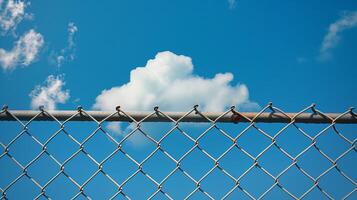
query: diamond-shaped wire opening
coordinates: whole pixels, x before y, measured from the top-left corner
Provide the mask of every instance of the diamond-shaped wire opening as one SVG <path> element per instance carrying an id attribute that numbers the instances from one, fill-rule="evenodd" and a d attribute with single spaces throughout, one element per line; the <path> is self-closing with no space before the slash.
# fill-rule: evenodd
<path id="1" fill-rule="evenodd" d="M 117 146 L 113 141 L 109 140 L 111 139 L 101 130 L 100 130 L 95 134 L 90 139 L 86 141 L 84 145 L 86 150 L 93 158 L 99 162 L 103 160 L 118 147 Z"/>
<path id="2" fill-rule="evenodd" d="M 137 141 L 130 141 L 130 143 L 126 141 L 122 143 L 122 148 L 124 152 L 125 152 L 131 157 L 139 163 L 140 163 L 146 158 L 154 151 L 155 151 L 157 147 L 158 146 L 140 132 L 140 131 L 137 130 L 128 138 L 133 137 Z"/>
<path id="3" fill-rule="evenodd" d="M 84 188 L 85 193 L 93 199 L 111 199 L 109 198 L 118 191 L 118 189 L 114 183 L 110 181 L 107 177 L 100 172 L 92 179 L 88 183 Z"/>
<path id="4" fill-rule="evenodd" d="M 4 144 L 5 145 L 9 144 L 22 130 L 23 132 L 23 127 L 19 122 L 15 121 L 1 121 L 0 126 L 0 142 Z"/>
<path id="5" fill-rule="evenodd" d="M 297 156 L 297 155 L 310 145 L 313 142 L 293 125 L 291 125 L 285 129 L 276 139 L 278 145 L 285 151 L 293 157 Z"/>
<path id="6" fill-rule="evenodd" d="M 150 174 L 150 176 L 158 182 L 161 182 L 172 170 L 176 168 L 176 163 L 173 161 L 162 152 L 159 150 L 143 164 L 143 169 L 146 173 Z"/>
<path id="7" fill-rule="evenodd" d="M 68 177 L 61 173 L 47 186 L 45 190 L 48 195 L 54 198 L 63 199 L 70 199 L 76 195 L 79 191 L 79 189 L 74 183 L 70 181 Z"/>
<path id="8" fill-rule="evenodd" d="M 209 175 L 202 180 L 201 185 L 201 186 L 204 190 L 209 191 L 210 195 L 215 199 L 221 199 L 229 190 L 231 188 L 235 185 L 235 181 L 233 180 L 216 167 Z"/>
<path id="9" fill-rule="evenodd" d="M 55 121 L 32 121 L 32 122 L 28 124 L 27 129 L 28 127 L 28 132 L 41 142 L 43 144 L 54 134 L 61 129 L 61 128 L 60 124 Z"/>
<path id="10" fill-rule="evenodd" d="M 234 138 L 241 134 L 242 133 L 247 129 L 249 130 L 249 126 L 251 128 L 255 128 L 250 126 L 253 124 L 246 122 L 244 123 L 240 122 L 239 122 L 235 124 L 233 123 L 218 123 L 221 128 L 225 130 L 227 130 L 227 132 L 230 136 Z"/>
<path id="11" fill-rule="evenodd" d="M 130 131 L 130 129 L 133 125 L 130 124 L 132 123 L 126 122 L 115 122 L 117 121 L 112 122 L 108 122 L 104 121 L 106 122 L 102 122 L 102 128 L 110 135 L 118 142 L 126 136 Z"/>
<path id="12" fill-rule="evenodd" d="M 154 133 L 160 132 L 159 127 L 153 123 L 151 123 L 145 122 L 146 117 L 148 117 L 152 115 L 153 114 L 149 114 L 149 115 L 141 119 L 142 120 L 132 122 L 122 129 L 124 130 L 122 134 L 126 139 L 125 139 L 125 143 L 122 144 L 126 145 L 128 141 L 129 142 L 136 146 L 149 146 L 156 145 L 156 141 L 157 141 L 153 135 L 158 135 Z M 131 118 L 130 115 L 129 118 Z"/>
<path id="13" fill-rule="evenodd" d="M 335 129 L 337 129 L 333 131 L 336 131 L 339 135 L 340 133 L 339 137 L 343 137 L 353 142 L 356 138 L 356 136 L 357 124 L 335 124 Z"/>
<path id="14" fill-rule="evenodd" d="M 21 174 L 22 174 L 22 170 L 9 156 L 5 155 L 1 158 L 0 159 L 0 188 L 4 189 L 7 186 Z"/>
<path id="15" fill-rule="evenodd" d="M 253 197 L 257 198 L 260 196 L 274 184 L 274 180 L 260 169 L 257 167 L 253 167 L 250 171 L 241 178 L 240 185 L 243 189 L 247 190 Z"/>
<path id="16" fill-rule="evenodd" d="M 177 199 L 183 199 L 188 195 L 196 188 L 196 184 L 181 171 L 178 168 L 163 184 L 164 189 L 172 198 Z"/>
<path id="17" fill-rule="evenodd" d="M 307 191 L 313 186 L 314 182 L 310 179 L 302 172 L 295 166 L 290 167 L 285 173 L 280 176 L 279 181 L 280 185 L 283 187 L 295 196 L 299 197 L 305 193 Z"/>
<path id="18" fill-rule="evenodd" d="M 77 154 L 64 165 L 64 171 L 71 177 L 79 184 L 83 184 L 87 179 L 97 171 L 98 167 L 91 159 L 82 152 L 80 152 Z"/>
<path id="19" fill-rule="evenodd" d="M 126 183 L 123 187 L 123 192 L 133 199 L 146 199 L 152 195 L 157 189 L 157 186 L 150 180 L 144 175 L 140 172 L 137 174 Z"/>
<path id="20" fill-rule="evenodd" d="M 283 132 L 279 134 L 283 134 L 285 133 L 282 133 L 291 127 L 293 127 L 293 125 L 288 125 L 288 123 L 260 123 L 256 122 L 255 125 L 260 129 L 270 136 L 273 137 L 277 134 L 282 130 L 283 130 Z"/>
<path id="21" fill-rule="evenodd" d="M 98 124 L 94 121 L 79 121 L 81 122 L 75 121 L 69 121 L 64 124 L 64 129 L 66 132 L 66 133 L 70 135 L 76 140 L 80 143 L 81 143 L 89 136 L 98 128 Z"/>
<path id="22" fill-rule="evenodd" d="M 196 148 L 187 155 L 188 156 L 181 160 L 181 168 L 189 174 L 196 180 L 198 180 L 207 172 L 214 166 L 214 161 L 213 161 L 203 153 L 196 147 Z"/>
<path id="23" fill-rule="evenodd" d="M 122 183 L 134 173 L 138 168 L 138 166 L 128 158 L 121 152 L 117 151 L 114 155 L 107 160 L 103 165 L 103 171 L 104 171 L 112 177 L 116 182 L 120 184 Z"/>
<path id="24" fill-rule="evenodd" d="M 234 146 L 229 152 L 222 157 L 219 161 L 220 166 L 236 178 L 237 178 L 243 174 L 250 167 L 254 164 L 254 161 L 248 156 L 241 151 L 238 147 Z"/>
<path id="25" fill-rule="evenodd" d="M 6 191 L 6 197 L 9 199 L 34 199 L 40 192 L 40 188 L 26 176 L 22 176 L 19 180 Z"/>
<path id="26" fill-rule="evenodd" d="M 332 163 L 322 155 L 318 151 L 313 145 L 311 148 L 310 148 L 297 159 L 298 165 L 314 178 L 318 177 L 321 174 L 326 170 L 332 166 Z"/>
<path id="27" fill-rule="evenodd" d="M 167 133 L 173 128 L 175 124 L 171 122 L 172 123 L 168 122 L 163 123 L 161 122 L 145 122 L 141 124 L 141 130 L 149 135 L 154 139 L 157 141 L 158 141 L 163 137 L 164 137 L 166 133 Z"/>
<path id="28" fill-rule="evenodd" d="M 312 138 L 313 138 L 323 130 L 331 124 L 326 123 L 328 124 L 322 123 L 323 124 L 313 123 L 301 123 L 297 124 L 294 124 L 297 126 L 294 126 L 300 129 L 300 132 L 303 136 L 303 132 L 305 133 Z"/>
<path id="29" fill-rule="evenodd" d="M 212 128 L 202 136 L 199 140 L 200 146 L 208 153 L 213 157 L 216 159 L 221 155 L 231 146 L 232 146 L 233 142 L 230 138 L 224 134 L 228 131 L 223 130 L 218 126 Z"/>
<path id="30" fill-rule="evenodd" d="M 46 183 L 54 176 L 58 173 L 60 166 L 45 153 L 43 153 L 36 161 L 29 166 L 27 170 L 29 175 L 35 179 L 39 184 L 43 185 Z M 45 166 L 45 171 L 44 169 Z"/>
<path id="31" fill-rule="evenodd" d="M 340 136 L 336 135 L 338 134 L 331 128 L 328 129 L 318 137 L 316 139 L 317 144 L 318 148 L 322 151 L 329 157 L 334 160 L 338 157 L 344 152 L 351 147 L 351 145 L 340 137 Z M 333 143 L 335 145 L 330 145 Z"/>
<path id="32" fill-rule="evenodd" d="M 184 122 L 180 122 L 179 125 L 180 129 L 186 133 L 189 136 L 194 139 L 196 139 L 206 130 L 213 124 L 205 122 L 199 123 L 194 123 Z"/>
<path id="33" fill-rule="evenodd" d="M 337 199 L 341 199 L 356 188 L 356 186 L 347 179 L 341 175 L 341 173 L 335 168 L 331 170 L 320 179 L 319 184 L 329 195 Z"/>
<path id="34" fill-rule="evenodd" d="M 259 164 L 262 166 L 270 173 L 274 176 L 276 176 L 285 169 L 292 163 L 292 160 L 286 155 L 281 151 L 279 150 L 277 146 L 273 145 L 272 147 L 263 154 L 262 155 L 259 159 Z"/>
<path id="35" fill-rule="evenodd" d="M 234 138 L 238 135 L 237 134 L 241 132 L 244 127 L 250 125 L 247 123 L 236 123 L 238 124 L 230 123 L 216 122 L 217 126 L 218 127 L 222 130 L 228 135 L 232 138 Z M 213 124 L 209 123 L 208 122 L 207 128 L 211 125 Z"/>
<path id="36" fill-rule="evenodd" d="M 62 131 L 57 134 L 50 140 L 47 142 L 46 147 L 47 151 L 57 160 L 61 163 L 62 163 L 67 159 L 80 148 L 80 145 L 73 141 L 70 136 L 68 136 L 66 131 Z"/>
<path id="37" fill-rule="evenodd" d="M 42 147 L 33 139 L 25 132 L 20 136 L 9 146 L 9 153 L 19 162 L 24 166 L 26 165 L 38 155 L 42 152 Z"/>
<path id="38" fill-rule="evenodd" d="M 345 172 L 352 180 L 357 180 L 357 161 L 356 163 L 357 157 L 357 150 L 353 149 L 349 151 L 344 155 L 344 156 L 337 161 L 337 164 L 338 168 Z"/>
<path id="39" fill-rule="evenodd" d="M 161 148 L 168 152 L 171 156 L 177 160 L 181 158 L 186 152 L 190 150 L 190 149 L 194 144 L 195 143 L 191 140 L 181 132 L 179 130 L 175 129 L 164 139 L 162 141 L 160 145 L 161 145 Z"/>
<path id="40" fill-rule="evenodd" d="M 237 138 L 237 144 L 246 151 L 250 154 L 255 157 L 259 155 L 262 151 L 272 143 L 272 140 L 270 139 L 262 133 L 253 127 L 250 127 L 249 129 L 240 135 L 241 136 Z"/>

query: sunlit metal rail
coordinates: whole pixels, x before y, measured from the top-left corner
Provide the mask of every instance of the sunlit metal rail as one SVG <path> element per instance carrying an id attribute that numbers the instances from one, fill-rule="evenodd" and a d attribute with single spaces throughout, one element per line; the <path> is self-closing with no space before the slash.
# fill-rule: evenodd
<path id="1" fill-rule="evenodd" d="M 71 121 L 92 121 L 94 119 L 98 121 L 114 121 L 131 122 L 134 120 L 139 121 L 145 118 L 145 122 L 169 122 L 173 120 L 183 122 L 209 122 L 216 119 L 216 122 L 229 123 L 236 122 L 251 122 L 253 119 L 255 122 L 270 123 L 288 123 L 293 120 L 296 123 L 343 123 L 350 124 L 357 123 L 357 115 L 351 111 L 344 113 L 325 113 L 323 114 L 318 112 L 306 113 L 292 113 L 270 112 L 259 113 L 257 112 L 239 112 L 233 109 L 232 112 L 222 116 L 223 112 L 205 112 L 199 113 L 195 112 L 185 115 L 185 112 L 164 112 L 165 116 L 160 112 L 126 112 L 127 116 L 119 112 L 107 111 L 86 111 L 86 113 L 79 112 L 78 110 L 73 110 L 49 111 L 45 112 L 30 110 L 11 110 L 12 115 L 7 112 L 0 113 L 0 121 L 15 121 L 14 115 L 20 120 L 30 120 L 36 116 L 35 121 L 51 121 L 55 118 L 60 121 L 64 121 L 71 118 Z"/>

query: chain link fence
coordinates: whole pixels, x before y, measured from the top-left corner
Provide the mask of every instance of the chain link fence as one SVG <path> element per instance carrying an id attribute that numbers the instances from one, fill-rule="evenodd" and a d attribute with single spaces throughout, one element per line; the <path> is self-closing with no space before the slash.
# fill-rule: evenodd
<path id="1" fill-rule="evenodd" d="M 269 103 L 260 112 L 254 113 L 241 112 L 233 107 L 222 113 L 213 113 L 201 112 L 197 105 L 185 113 L 162 112 L 157 106 L 152 112 L 127 112 L 118 107 L 115 112 L 87 111 L 82 108 L 72 111 L 47 111 L 42 108 L 38 111 L 15 111 L 4 107 L 0 112 L 0 199 L 357 199 L 357 156 L 356 152 L 357 114 L 350 109 L 342 113 L 325 113 L 317 109 L 312 105 L 296 113 L 287 113 Z"/>

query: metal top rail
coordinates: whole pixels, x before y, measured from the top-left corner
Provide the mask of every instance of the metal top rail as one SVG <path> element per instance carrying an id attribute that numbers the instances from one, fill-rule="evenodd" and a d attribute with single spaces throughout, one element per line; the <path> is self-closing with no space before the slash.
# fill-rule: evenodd
<path id="1" fill-rule="evenodd" d="M 123 112 L 118 106 L 117 111 L 85 111 L 80 107 L 76 110 L 46 111 L 40 108 L 38 111 L 32 110 L 9 110 L 6 108 L 0 112 L 0 121 L 12 121 L 16 120 L 14 116 L 20 120 L 52 121 L 54 120 L 65 121 L 69 119 L 72 121 L 93 121 L 93 119 L 99 121 L 112 121 L 131 122 L 134 120 L 139 121 L 143 120 L 146 122 L 172 122 L 172 120 L 182 122 L 210 122 L 210 121 L 226 123 L 251 122 L 276 123 L 288 123 L 292 122 L 297 123 L 334 123 L 357 124 L 357 114 L 353 112 L 352 108 L 343 113 L 324 113 L 314 108 L 314 105 L 308 107 L 297 113 L 286 113 L 277 108 L 273 107 L 270 104 L 260 112 L 238 112 L 233 107 L 229 110 L 225 112 L 199 112 L 196 105 L 194 109 L 187 113 L 183 112 L 163 112 L 158 110 L 158 107 L 154 107 L 154 111 L 142 112 Z M 305 112 L 310 109 L 314 112 Z M 267 112 L 268 108 L 270 108 L 271 112 Z"/>

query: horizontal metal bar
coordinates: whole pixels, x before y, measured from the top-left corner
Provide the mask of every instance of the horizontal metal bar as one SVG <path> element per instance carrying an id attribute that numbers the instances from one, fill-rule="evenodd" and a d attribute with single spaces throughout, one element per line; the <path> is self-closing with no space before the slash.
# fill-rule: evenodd
<path id="1" fill-rule="evenodd" d="M 124 115 L 120 115 L 116 114 L 108 118 L 108 116 L 114 113 L 114 111 L 87 111 L 80 113 L 76 110 L 71 110 L 67 111 L 47 111 L 59 121 L 64 121 L 76 114 L 70 121 L 91 121 L 92 119 L 84 113 L 87 113 L 98 121 L 100 121 L 106 118 L 106 121 L 114 121 L 131 122 L 132 120 L 128 117 Z M 340 113 L 327 113 L 323 115 L 316 113 L 300 113 L 295 119 L 295 123 L 330 123 L 333 121 L 329 118 L 335 119 L 342 114 Z M 291 120 L 297 113 L 286 113 L 284 114 L 276 112 L 271 113 L 262 113 L 254 119 L 255 122 L 272 123 L 289 123 Z M 42 111 L 26 110 L 11 110 L 11 111 L 0 113 L 0 121 L 12 121 L 16 120 L 11 115 L 11 114 L 15 116 L 20 120 L 26 121 L 31 119 Z M 231 112 L 216 121 L 225 123 L 234 122 L 248 122 L 254 118 L 257 114 L 252 112 L 242 112 L 235 114 Z M 208 120 L 199 114 L 195 113 L 191 113 L 183 118 L 180 122 L 208 122 Z M 342 123 L 357 124 L 357 116 L 351 113 L 347 113 L 336 120 L 335 123 Z M 144 122 L 170 122 L 170 119 L 169 119 L 158 112 L 157 113 L 147 118 Z M 139 121 L 153 112 L 125 112 L 136 120 Z M 176 120 L 180 119 L 185 113 L 183 112 L 165 112 L 165 114 Z M 43 112 L 33 120 L 40 121 L 50 121 L 54 119 Z M 213 120 L 216 119 L 224 113 L 202 112 L 203 115 Z"/>

